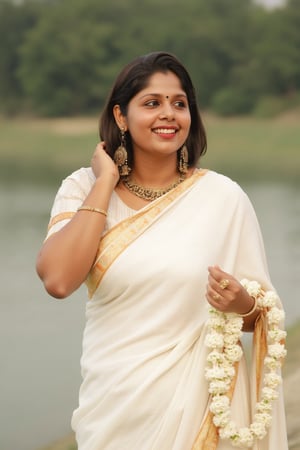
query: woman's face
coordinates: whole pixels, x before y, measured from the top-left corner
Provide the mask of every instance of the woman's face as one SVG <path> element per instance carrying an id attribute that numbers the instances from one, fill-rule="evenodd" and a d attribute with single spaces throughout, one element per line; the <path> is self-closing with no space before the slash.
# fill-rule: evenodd
<path id="1" fill-rule="evenodd" d="M 187 96 L 181 85 L 180 81 L 176 75 L 172 72 L 160 73 L 162 72 L 156 72 L 149 79 L 148 85 L 134 96 L 129 103 L 127 110 L 127 114 L 124 118 L 127 129 L 131 135 L 134 153 L 141 152 L 151 153 L 153 155 L 168 155 L 172 154 L 176 155 L 176 151 L 184 144 L 188 136 L 191 123 L 191 119 Z"/>

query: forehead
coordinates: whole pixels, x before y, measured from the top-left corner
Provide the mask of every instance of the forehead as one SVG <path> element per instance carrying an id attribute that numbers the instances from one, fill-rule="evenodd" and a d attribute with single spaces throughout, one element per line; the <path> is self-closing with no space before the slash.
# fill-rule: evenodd
<path id="1" fill-rule="evenodd" d="M 147 92 L 152 93 L 164 95 L 181 94 L 179 93 L 185 94 L 184 90 L 183 90 L 181 82 L 177 75 L 170 71 L 166 72 L 157 72 L 150 76 L 145 86 L 137 95 L 139 96 L 147 94 Z"/>

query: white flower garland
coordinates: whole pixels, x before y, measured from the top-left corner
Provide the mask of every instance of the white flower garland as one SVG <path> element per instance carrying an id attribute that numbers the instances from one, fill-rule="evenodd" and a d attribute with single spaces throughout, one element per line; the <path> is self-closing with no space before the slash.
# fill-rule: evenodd
<path id="1" fill-rule="evenodd" d="M 212 396 L 210 409 L 213 414 L 213 422 L 219 429 L 219 434 L 222 439 L 229 439 L 232 445 L 246 448 L 253 447 L 254 439 L 264 439 L 272 419 L 272 402 L 278 398 L 278 385 L 283 381 L 278 371 L 286 354 L 285 346 L 280 342 L 286 338 L 286 332 L 281 329 L 279 325 L 284 318 L 284 312 L 277 307 L 279 298 L 274 291 L 264 292 L 258 282 L 244 279 L 240 282 L 250 295 L 257 299 L 258 308 L 266 312 L 268 327 L 267 341 L 268 345 L 267 354 L 264 360 L 265 372 L 260 401 L 256 403 L 254 420 L 249 427 L 238 428 L 230 416 L 230 401 L 228 394 L 235 372 L 234 364 L 241 359 L 243 352 L 239 342 L 242 332 L 243 321 L 242 317 L 234 313 L 223 313 L 213 308 L 209 310 L 209 332 L 206 338 L 206 344 L 211 350 L 207 358 L 206 377 L 209 382 L 209 392 Z"/>

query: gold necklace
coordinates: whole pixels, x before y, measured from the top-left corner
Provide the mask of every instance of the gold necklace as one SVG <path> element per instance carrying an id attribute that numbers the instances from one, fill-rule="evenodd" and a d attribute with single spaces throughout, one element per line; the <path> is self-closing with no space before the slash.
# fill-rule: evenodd
<path id="1" fill-rule="evenodd" d="M 149 188 L 139 185 L 132 180 L 128 177 L 124 178 L 123 182 L 127 189 L 135 195 L 145 200 L 151 201 L 155 200 L 165 194 L 179 185 L 185 179 L 185 175 L 180 175 L 179 179 L 167 187 L 165 188 Z"/>

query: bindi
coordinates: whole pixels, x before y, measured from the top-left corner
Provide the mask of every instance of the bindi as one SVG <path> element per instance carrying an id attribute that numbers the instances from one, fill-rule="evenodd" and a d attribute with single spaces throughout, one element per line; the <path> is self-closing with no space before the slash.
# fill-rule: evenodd
<path id="1" fill-rule="evenodd" d="M 167 95 L 166 98 L 167 99 L 170 97 Z"/>

